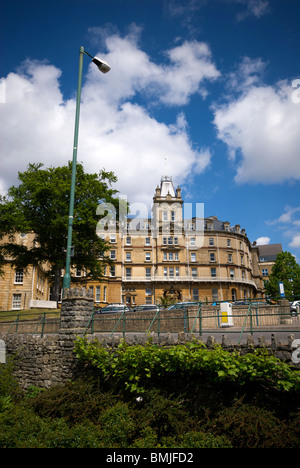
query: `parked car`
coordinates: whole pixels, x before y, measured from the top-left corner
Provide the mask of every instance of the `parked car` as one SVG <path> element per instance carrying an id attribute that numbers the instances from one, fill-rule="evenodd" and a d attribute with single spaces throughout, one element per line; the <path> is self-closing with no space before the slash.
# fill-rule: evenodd
<path id="1" fill-rule="evenodd" d="M 199 304 L 195 302 L 179 302 L 167 308 L 167 310 L 181 309 L 186 308 L 193 306 L 197 306 Z"/>
<path id="2" fill-rule="evenodd" d="M 113 313 L 117 313 L 130 312 L 130 308 L 123 304 L 111 304 L 105 307 L 101 308 L 95 312 L 101 314 Z"/>
<path id="3" fill-rule="evenodd" d="M 133 311 L 137 312 L 144 311 L 152 311 L 156 312 L 160 309 L 159 308 L 157 305 L 149 304 L 142 304 L 144 305 L 140 305 L 133 308 Z"/>
<path id="4" fill-rule="evenodd" d="M 296 316 L 297 314 L 297 307 L 298 305 L 300 311 L 300 300 L 296 301 L 294 301 L 290 306 L 290 311 L 292 316 Z"/>

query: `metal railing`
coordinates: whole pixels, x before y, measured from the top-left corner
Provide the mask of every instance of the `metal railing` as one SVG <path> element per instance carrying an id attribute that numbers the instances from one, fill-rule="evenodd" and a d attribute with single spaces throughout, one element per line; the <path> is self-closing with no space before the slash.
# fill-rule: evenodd
<path id="1" fill-rule="evenodd" d="M 98 314 L 95 310 L 88 322 L 83 334 L 107 333 L 111 336 L 117 333 L 124 337 L 128 334 L 153 333 L 159 335 L 163 333 L 174 333 L 183 332 L 193 334 L 200 337 L 204 334 L 232 333 L 239 334 L 238 342 L 239 344 L 244 333 L 262 332 L 266 331 L 274 333 L 280 331 L 287 330 L 291 333 L 300 333 L 300 313 L 293 317 L 290 312 L 289 307 L 283 307 L 277 304 L 269 304 L 255 300 L 246 305 L 234 306 L 230 314 L 232 325 L 223 324 L 223 315 L 221 311 L 221 302 L 207 303 L 198 302 L 192 307 L 169 310 L 162 307 L 155 311 L 143 312 L 122 312 L 118 314 Z"/>
<path id="2" fill-rule="evenodd" d="M 0 312 L 0 333 L 6 333 L 27 334 L 34 335 L 38 334 L 42 337 L 46 334 L 52 334 L 58 332 L 60 325 L 60 310 L 55 311 L 46 311 L 37 313 L 29 311 L 18 311 L 15 315 L 11 312 Z"/>
<path id="3" fill-rule="evenodd" d="M 175 309 L 170 309 L 159 307 L 149 311 L 133 312 L 125 312 L 105 314 L 98 313 L 98 309 L 94 308 L 93 312 L 86 322 L 83 334 L 91 334 L 104 333 L 111 336 L 118 334 L 124 337 L 128 334 L 155 334 L 159 337 L 163 333 L 178 333 L 182 332 L 200 337 L 209 334 L 213 335 L 233 333 L 238 334 L 238 343 L 240 343 L 243 335 L 249 333 L 262 332 L 266 331 L 274 333 L 287 329 L 290 333 L 300 333 L 300 314 L 299 308 L 294 318 L 290 312 L 289 306 L 282 307 L 279 303 L 270 304 L 256 299 L 246 304 L 234 305 L 230 311 L 230 324 L 224 324 L 224 314 L 221 310 L 223 302 L 198 302 L 192 307 L 186 307 Z M 0 333 L 9 333 L 39 335 L 58 334 L 60 327 L 60 310 L 48 312 L 35 313 L 28 311 L 19 311 L 14 315 L 10 312 L 0 312 Z"/>

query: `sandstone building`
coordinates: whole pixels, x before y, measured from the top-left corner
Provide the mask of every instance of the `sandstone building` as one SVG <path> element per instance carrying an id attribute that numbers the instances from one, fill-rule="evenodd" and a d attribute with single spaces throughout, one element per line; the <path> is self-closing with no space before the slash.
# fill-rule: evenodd
<path id="1" fill-rule="evenodd" d="M 43 268 L 30 265 L 26 270 L 17 270 L 12 267 L 12 259 L 7 256 L 3 271 L 3 275 L 0 275 L 0 311 L 18 310 L 27 309 L 37 301 L 43 302 L 48 301 L 50 293 L 50 284 Z M 21 234 L 15 234 L 14 242 L 26 246 L 27 248 L 31 248 L 34 236 L 31 234 Z M 6 238 L 2 241 L 5 242 Z"/>
<path id="2" fill-rule="evenodd" d="M 268 244 L 266 245 L 257 245 L 258 253 L 258 258 L 259 266 L 264 283 L 268 282 L 272 271 L 272 268 L 277 258 L 278 254 L 282 253 L 282 244 Z"/>
<path id="3" fill-rule="evenodd" d="M 213 216 L 205 218 L 201 206 L 194 216 L 187 216 L 189 206 L 183 202 L 180 188 L 175 189 L 171 177 L 163 176 L 153 198 L 152 216 L 148 218 L 127 218 L 121 222 L 105 226 L 97 233 L 109 243 L 112 266 L 106 268 L 105 275 L 101 281 L 87 280 L 84 270 L 78 266 L 72 273 L 72 285 L 80 283 L 92 289 L 96 305 L 102 306 L 112 303 L 126 303 L 131 305 L 154 304 L 162 297 L 170 296 L 178 301 L 234 301 L 263 296 L 263 283 L 262 272 L 259 267 L 259 247 L 251 245 L 245 231 L 239 225 L 231 226 L 228 221 L 222 221 Z M 33 300 L 48 301 L 51 297 L 49 283 L 44 271 L 39 268 L 29 267 L 27 272 L 17 272 L 12 268 L 8 259 L 4 275 L 0 280 L 0 310 L 21 309 L 28 308 Z M 20 242 L 30 242 L 28 235 L 17 240 Z"/>
<path id="4" fill-rule="evenodd" d="M 233 301 L 262 296 L 263 281 L 258 264 L 258 249 L 252 246 L 244 230 L 239 225 L 231 226 L 228 221 L 223 222 L 214 217 L 183 217 L 183 202 L 180 188 L 174 189 L 172 178 L 164 176 L 155 191 L 151 218 L 142 218 L 126 219 L 126 226 L 122 229 L 110 230 L 109 226 L 99 234 L 111 245 L 110 255 L 114 265 L 106 270 L 106 276 L 101 283 L 91 282 L 90 286 L 94 291 L 95 302 L 101 305 L 108 303 L 126 303 L 131 305 L 155 304 L 160 297 L 170 296 L 179 301 Z M 77 271 L 77 278 L 84 276 L 84 272 Z"/>

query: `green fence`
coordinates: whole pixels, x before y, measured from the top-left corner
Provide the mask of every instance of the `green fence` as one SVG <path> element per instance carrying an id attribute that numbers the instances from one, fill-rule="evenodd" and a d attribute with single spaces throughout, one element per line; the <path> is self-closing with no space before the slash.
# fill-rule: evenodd
<path id="1" fill-rule="evenodd" d="M 283 306 L 280 302 L 269 304 L 261 300 L 253 300 L 247 304 L 235 305 L 229 308 L 229 313 L 223 310 L 227 303 L 204 303 L 200 302 L 191 307 L 185 307 L 178 309 L 167 309 L 162 307 L 147 311 L 101 314 L 95 307 L 84 328 L 84 334 L 90 334 L 105 333 L 110 335 L 119 334 L 124 337 L 130 333 L 138 334 L 153 333 L 159 336 L 164 333 L 178 333 L 182 332 L 201 337 L 205 334 L 234 333 L 238 335 L 238 343 L 242 338 L 243 334 L 266 331 L 275 333 L 286 329 L 291 333 L 300 333 L 300 318 L 299 311 L 292 317 L 289 304 Z M 28 311 L 20 311 L 14 315 L 10 312 L 0 312 L 0 333 L 13 333 L 39 335 L 57 334 L 60 327 L 60 310 L 35 313 Z"/>
<path id="2" fill-rule="evenodd" d="M 265 332 L 263 331 L 276 332 L 286 330 L 292 333 L 300 332 L 300 314 L 292 316 L 289 305 L 284 306 L 277 303 L 271 304 L 258 300 L 245 304 L 233 306 L 227 313 L 222 310 L 227 303 L 197 303 L 192 307 L 169 310 L 160 307 L 157 311 L 129 312 L 124 312 L 117 314 L 100 314 L 95 310 L 87 324 L 84 334 L 107 333 L 111 335 L 118 333 L 124 337 L 130 333 L 154 333 L 158 335 L 165 333 L 174 333 L 183 332 L 202 337 L 203 334 L 232 333 L 239 333 L 239 343 L 244 333 Z"/>
<path id="3" fill-rule="evenodd" d="M 52 334 L 58 332 L 60 325 L 60 310 L 55 311 L 51 310 L 51 311 L 38 312 L 26 311 L 19 311 L 16 313 L 11 311 L 7 312 L 0 312 L 0 333 L 11 333 L 39 335 L 42 337 L 46 334 Z"/>

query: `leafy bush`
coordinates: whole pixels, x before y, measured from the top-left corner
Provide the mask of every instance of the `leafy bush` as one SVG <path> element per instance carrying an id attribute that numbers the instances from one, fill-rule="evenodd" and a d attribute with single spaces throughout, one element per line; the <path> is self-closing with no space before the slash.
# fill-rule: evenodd
<path id="1" fill-rule="evenodd" d="M 95 448 L 101 446 L 101 433 L 97 427 L 88 422 L 69 427 L 63 418 L 58 419 L 44 418 L 40 417 L 31 410 L 18 405 L 16 405 L 0 415 L 0 448 Z"/>
<path id="2" fill-rule="evenodd" d="M 17 379 L 13 376 L 14 365 L 14 361 L 12 358 L 8 358 L 6 363 L 1 363 L 0 366 L 0 396 L 9 396 L 14 395 L 18 393 L 18 383 Z"/>
<path id="3" fill-rule="evenodd" d="M 280 420 L 271 412 L 267 410 L 243 403 L 240 401 L 235 403 L 232 407 L 224 409 L 206 427 L 216 435 L 221 435 L 226 434 L 234 448 L 295 448 L 299 447 L 299 439 L 296 433 L 289 429 L 285 422 Z"/>
<path id="4" fill-rule="evenodd" d="M 111 408 L 106 409 L 100 417 L 99 422 L 101 428 L 102 436 L 103 443 L 105 447 L 127 447 L 134 433 L 135 429 L 135 423 L 130 413 L 129 407 L 126 403 L 122 402 L 118 402 Z"/>
<path id="5" fill-rule="evenodd" d="M 64 385 L 52 387 L 46 391 L 38 393 L 34 399 L 27 401 L 27 405 L 31 406 L 37 414 L 44 417 L 59 418 L 64 418 L 68 423 L 72 425 L 83 422 L 87 420 L 97 424 L 99 417 L 103 410 L 112 406 L 118 401 L 118 395 L 113 395 L 109 392 L 104 392 L 99 389 L 96 382 L 91 380 L 78 380 L 74 382 L 68 382 Z"/>
<path id="6" fill-rule="evenodd" d="M 114 349 L 103 348 L 98 344 L 77 340 L 77 355 L 96 367 L 93 377 L 71 382 L 45 390 L 32 386 L 21 394 L 17 391 L 16 382 L 9 367 L 0 368 L 0 448 L 157 448 L 238 448 L 257 447 L 300 448 L 299 382 L 299 372 L 292 370 L 275 359 L 262 353 L 255 353 L 244 356 L 226 352 L 219 347 L 211 351 L 206 349 L 202 343 L 196 342 L 182 346 L 160 348 L 149 343 L 145 346 L 129 346 L 124 343 Z"/>
<path id="7" fill-rule="evenodd" d="M 196 375 L 203 374 L 213 382 L 217 383 L 231 380 L 241 386 L 249 382 L 263 382 L 281 390 L 300 390 L 300 373 L 291 370 L 289 366 L 273 356 L 269 356 L 266 350 L 258 350 L 252 353 L 242 356 L 235 352 L 224 351 L 221 346 L 217 346 L 212 350 L 207 350 L 202 342 L 196 341 L 167 348 L 153 345 L 149 341 L 145 346 L 139 345 L 129 345 L 124 341 L 115 349 L 104 348 L 98 341 L 89 342 L 84 338 L 78 338 L 75 345 L 76 354 L 79 359 L 88 362 L 93 366 L 99 369 L 102 375 L 108 378 L 112 378 L 120 380 L 131 393 L 143 393 L 150 382 L 154 382 L 158 378 L 164 378 L 172 374 L 181 375 Z"/>
<path id="8" fill-rule="evenodd" d="M 181 436 L 176 439 L 173 437 L 169 437 L 163 438 L 161 442 L 163 448 L 174 448 L 172 447 L 181 448 L 232 448 L 231 442 L 227 438 L 226 436 L 217 436 L 210 433 L 200 432 L 189 432 L 186 434 Z"/>
<path id="9" fill-rule="evenodd" d="M 179 434 L 183 434 L 194 428 L 198 429 L 198 420 L 192 417 L 186 407 L 184 398 L 180 396 L 170 395 L 170 396 L 163 394 L 158 389 L 152 389 L 144 394 L 144 404 L 142 408 L 136 410 L 139 429 L 143 432 L 144 428 L 149 427 L 154 430 L 158 439 L 173 434 L 176 438 Z"/>
<path id="10" fill-rule="evenodd" d="M 12 407 L 13 403 L 12 404 L 12 400 L 10 396 L 0 396 L 0 413 Z"/>
<path id="11" fill-rule="evenodd" d="M 84 389 L 92 388 L 92 383 L 75 382 L 53 389 L 49 389 L 30 397 L 25 396 L 23 401 L 19 399 L 16 403 L 9 397 L 2 397 L 4 404 L 0 413 L 0 448 L 99 448 L 103 447 L 120 448 L 201 448 L 260 447 L 264 448 L 275 447 L 299 447 L 299 430 L 300 412 L 292 414 L 289 421 L 284 421 L 276 417 L 270 411 L 239 401 L 227 408 L 223 408 L 213 413 L 208 412 L 202 420 L 197 418 L 182 395 L 168 395 L 156 389 L 146 390 L 142 399 L 130 398 L 125 401 L 126 394 L 109 395 L 103 408 L 100 403 L 104 401 L 100 389 L 93 395 L 95 414 L 88 410 L 79 418 L 79 413 L 83 406 Z M 69 412 L 74 412 L 77 417 L 67 417 L 68 400 L 71 404 Z M 78 385 L 79 407 L 77 409 L 75 400 L 75 390 Z M 51 413 L 49 409 L 57 404 L 58 408 Z M 70 401 L 70 389 L 72 397 Z"/>
<path id="12" fill-rule="evenodd" d="M 152 448 L 156 447 L 158 442 L 158 438 L 157 434 L 155 430 L 149 426 L 146 426 L 134 440 L 129 447 L 134 448 Z"/>

